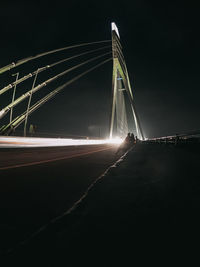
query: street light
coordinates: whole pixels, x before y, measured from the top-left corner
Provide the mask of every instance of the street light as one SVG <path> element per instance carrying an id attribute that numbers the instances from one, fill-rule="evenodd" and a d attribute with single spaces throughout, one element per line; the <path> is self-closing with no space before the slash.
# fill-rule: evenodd
<path id="1" fill-rule="evenodd" d="M 12 98 L 12 103 L 13 103 L 15 98 L 16 90 L 17 83 L 16 83 L 18 79 L 19 75 L 19 71 L 18 73 L 12 74 L 12 76 L 16 76 L 16 79 L 14 88 Z M 13 106 L 10 111 L 10 124 L 12 122 L 13 108 Z"/>
<path id="2" fill-rule="evenodd" d="M 32 88 L 31 90 L 29 99 L 27 108 L 25 120 L 24 127 L 24 137 L 26 137 L 26 131 L 27 125 L 28 115 L 30 107 L 32 97 L 32 93 L 33 89 L 35 86 L 36 81 L 38 74 L 38 73 L 41 69 L 42 68 L 38 68 L 36 72 L 36 74 L 33 81 Z"/>

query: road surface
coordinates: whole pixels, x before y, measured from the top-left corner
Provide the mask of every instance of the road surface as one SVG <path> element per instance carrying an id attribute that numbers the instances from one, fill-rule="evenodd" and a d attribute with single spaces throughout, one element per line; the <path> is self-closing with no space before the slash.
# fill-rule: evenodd
<path id="1" fill-rule="evenodd" d="M 100 175 L 117 159 L 115 153 L 118 146 L 112 144 L 102 145 L 86 145 L 82 146 L 27 148 L 9 148 L 0 149 L 0 212 L 1 216 L 0 227 L 0 233 L 1 237 L 0 241 L 1 251 L 5 251 L 14 246 L 19 242 L 29 237 L 36 230 L 69 209 L 82 195 L 91 183 Z"/>
<path id="2" fill-rule="evenodd" d="M 10 254 L 6 258 L 6 263 L 1 266 L 27 266 L 31 267 L 40 266 L 72 266 L 76 267 L 83 266 L 113 267 L 118 266 L 195 266 L 199 261 L 199 248 L 198 244 L 200 236 L 199 226 L 200 222 L 199 210 L 200 204 L 200 173 L 199 169 L 200 155 L 200 146 L 196 144 L 181 144 L 176 146 L 172 144 L 153 144 L 144 143 L 137 144 L 106 173 L 91 189 L 86 196 L 72 212 L 64 216 L 44 229 L 40 233 Z M 50 198 L 46 200 L 52 203 L 53 192 Z M 82 178 L 77 180 L 76 186 L 81 182 Z"/>

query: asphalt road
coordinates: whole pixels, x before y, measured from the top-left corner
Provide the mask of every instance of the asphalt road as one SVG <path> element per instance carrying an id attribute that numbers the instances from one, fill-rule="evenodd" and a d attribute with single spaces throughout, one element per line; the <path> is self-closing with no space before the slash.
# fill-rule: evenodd
<path id="1" fill-rule="evenodd" d="M 198 144 L 158 144 L 138 143 L 101 177 L 71 213 L 66 214 L 47 226 L 35 236 L 8 253 L 3 255 L 2 266 L 49 266 L 53 267 L 62 266 L 97 266 L 101 267 L 128 266 L 179 266 L 183 265 L 194 266 L 199 260 L 199 248 L 198 244 L 200 236 L 199 226 L 200 222 L 199 210 L 200 204 L 200 187 L 199 172 L 200 148 Z M 9 178 L 7 182 L 8 188 L 14 187 L 15 194 L 12 198 L 16 201 L 16 183 L 18 192 L 26 192 L 27 196 L 24 195 L 22 202 L 28 198 L 29 203 L 21 203 L 24 210 L 21 218 L 16 214 L 19 221 L 19 231 L 24 218 L 24 227 L 37 224 L 37 217 L 45 222 L 56 213 L 60 214 L 70 200 L 69 196 L 80 195 L 81 189 L 86 183 L 91 184 L 94 179 L 89 178 L 88 172 L 91 167 L 96 175 L 98 168 L 97 161 L 100 165 L 110 157 L 110 164 L 114 159 L 114 149 L 94 153 L 87 156 L 80 157 L 80 164 L 87 162 L 84 175 L 84 168 L 71 160 L 71 166 L 76 170 L 71 172 L 76 176 L 64 176 L 65 165 L 54 162 L 48 163 L 45 170 L 45 164 L 31 166 L 32 170 L 39 168 L 40 176 L 35 175 L 21 178 L 14 184 L 14 178 Z M 13 207 L 12 216 L 17 211 L 17 207 L 20 203 L 18 199 L 18 203 L 14 202 L 7 205 L 7 217 L 4 211 L 4 217 L 9 219 L 9 208 Z M 49 173 L 48 177 L 42 177 L 42 168 L 44 175 Z M 12 227 L 6 231 L 12 235 Z M 5 234 L 4 246 L 8 237 Z M 23 170 L 30 167 L 17 168 Z M 52 176 L 52 172 L 60 174 Z M 66 183 L 66 179 L 74 182 Z M 25 233 L 24 228 L 19 234 Z M 15 230 L 18 228 L 15 221 Z M 31 180 L 30 188 L 28 185 Z M 34 211 L 34 207 L 38 209 Z"/>
<path id="2" fill-rule="evenodd" d="M 90 145 L 88 146 L 54 147 L 44 148 L 29 148 L 7 149 L 0 149 L 0 233 L 1 237 L 0 242 L 1 251 L 5 251 L 14 246 L 19 242 L 29 237 L 35 231 L 43 225 L 47 224 L 51 219 L 55 218 L 68 210 L 83 194 L 90 184 L 108 168 L 111 164 L 117 160 L 115 153 L 118 145 Z"/>

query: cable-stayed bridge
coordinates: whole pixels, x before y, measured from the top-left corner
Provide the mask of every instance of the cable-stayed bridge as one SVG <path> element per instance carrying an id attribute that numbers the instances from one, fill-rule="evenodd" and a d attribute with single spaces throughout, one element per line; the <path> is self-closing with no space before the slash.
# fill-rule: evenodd
<path id="1" fill-rule="evenodd" d="M 0 135 L 13 135 L 18 126 L 24 123 L 24 138 L 27 134 L 27 129 L 28 117 L 39 108 L 63 90 L 67 90 L 69 85 L 85 76 L 89 73 L 99 68 L 102 68 L 104 64 L 113 61 L 112 96 L 112 104 L 108 116 L 110 117 L 109 138 L 119 137 L 124 138 L 128 132 L 133 132 L 139 139 L 143 140 L 144 138 L 142 130 L 135 106 L 127 68 L 123 54 L 118 30 L 116 25 L 112 22 L 112 39 L 69 46 L 38 54 L 12 63 L 0 68 L 0 75 L 10 72 L 13 75 L 15 75 L 15 81 L 4 86 L 0 90 L 0 103 L 2 96 L 8 93 L 8 91 L 12 91 L 12 101 L 4 106 L 1 102 L 0 117 L 0 122 L 4 119 L 3 125 L 0 125 Z M 85 50 L 71 56 L 65 57 L 53 62 L 46 62 L 46 57 L 50 55 L 56 55 L 62 52 L 79 48 Z M 44 63 L 21 77 L 19 68 L 26 68 L 27 64 L 35 66 L 34 62 L 40 58 Z M 15 107 L 27 101 L 26 109 L 20 114 L 15 117 L 13 116 Z M 74 59 L 76 64 L 52 75 L 54 68 L 59 67 L 65 68 L 65 63 L 73 61 Z M 39 96 L 43 88 L 49 86 L 50 89 L 48 93 L 36 101 L 33 101 L 33 95 L 37 94 Z M 16 97 L 16 92 L 19 92 L 24 83 L 30 79 L 29 87 L 26 88 L 20 96 Z M 42 81 L 42 75 L 52 69 L 50 77 L 45 76 Z M 61 83 L 63 77 L 68 80 L 63 83 Z M 55 88 L 55 82 L 60 85 Z M 38 85 L 38 77 L 41 82 Z M 5 122 L 6 117 L 9 119 Z"/>
<path id="2" fill-rule="evenodd" d="M 113 145 L 116 136 L 125 137 L 131 131 L 143 141 L 143 133 L 135 106 L 127 68 L 123 54 L 118 30 L 115 24 L 112 24 L 112 39 L 103 41 L 81 44 L 54 50 L 14 62 L 0 69 L 1 76 L 7 73 L 14 75 L 15 81 L 2 87 L 0 91 L 0 121 L 7 121 L 0 129 L 0 150 L 0 210 L 1 214 L 0 241 L 0 254 L 6 257 L 6 266 L 14 266 L 19 262 L 21 266 L 45 266 L 57 266 L 60 258 L 68 265 L 81 266 L 76 263 L 78 258 L 86 257 L 88 262 L 92 250 L 102 267 L 110 259 L 111 266 L 118 266 L 119 262 L 115 252 L 120 248 L 119 254 L 123 263 L 129 250 L 135 251 L 134 262 L 138 252 L 139 263 L 146 252 L 152 247 L 153 256 L 156 248 L 152 245 L 152 240 L 157 239 L 158 249 L 166 246 L 167 236 L 170 241 L 166 250 L 171 246 L 171 242 L 177 234 L 177 229 L 180 229 L 180 237 L 186 229 L 195 229 L 195 235 L 199 228 L 199 220 L 196 215 L 200 203 L 199 194 L 199 138 L 194 139 L 194 135 L 199 135 L 199 131 L 194 131 L 186 134 L 152 139 L 145 142 L 140 142 L 131 149 L 118 160 L 120 156 L 116 153 L 118 147 Z M 96 69 L 101 68 L 107 63 L 113 61 L 112 90 L 112 95 L 110 111 L 109 139 L 99 140 L 52 138 L 26 138 L 26 129 L 29 116 L 48 101 L 70 85 Z M 34 69 L 21 76 L 21 68 L 42 58 L 43 63 L 46 56 L 53 55 L 67 50 L 87 47 L 86 51 L 43 64 L 34 64 Z M 42 76 L 45 73 L 74 59 L 77 63 L 62 70 Z M 8 136 L 15 134 L 14 130 L 24 122 L 24 137 Z M 9 92 L 13 92 L 11 102 L 2 106 L 1 98 Z M 15 117 L 15 108 L 27 101 L 25 111 Z M 49 85 L 49 92 L 34 102 L 34 96 L 41 94 Z M 17 97 L 17 93 L 27 81 L 31 81 L 25 90 Z M 193 220 L 184 214 L 189 214 L 193 216 Z M 61 79 L 67 76 L 67 82 Z M 132 239 L 136 245 L 132 248 Z M 97 262 L 92 260 L 92 267 Z M 23 148 L 27 146 L 32 146 L 35 148 Z M 194 228 L 194 220 L 198 227 Z M 166 235 L 163 239 L 163 231 Z"/>

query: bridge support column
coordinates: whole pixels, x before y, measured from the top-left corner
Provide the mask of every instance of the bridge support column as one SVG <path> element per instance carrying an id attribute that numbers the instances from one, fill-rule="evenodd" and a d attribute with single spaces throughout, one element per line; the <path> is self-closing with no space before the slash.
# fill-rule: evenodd
<path id="1" fill-rule="evenodd" d="M 112 44 L 113 64 L 113 68 L 112 91 L 112 106 L 111 110 L 110 129 L 110 138 L 114 137 L 113 136 L 114 126 L 115 119 L 117 122 L 117 130 L 119 121 L 122 128 L 121 132 L 116 134 L 121 135 L 123 129 L 123 135 L 125 136 L 129 130 L 127 120 L 126 113 L 126 109 L 125 105 L 117 101 L 121 92 L 121 98 L 123 103 L 125 102 L 124 97 L 125 97 L 124 92 L 126 92 L 128 96 L 129 102 L 131 106 L 132 114 L 133 119 L 136 133 L 139 139 L 144 140 L 144 138 L 142 130 L 133 100 L 133 96 L 130 83 L 127 69 L 124 57 L 122 51 L 122 45 L 121 47 L 119 32 L 115 23 L 111 23 L 112 31 Z M 119 116 L 121 112 L 121 117 Z M 117 81 L 120 80 L 120 82 Z M 119 118 L 114 118 L 117 117 Z"/>

